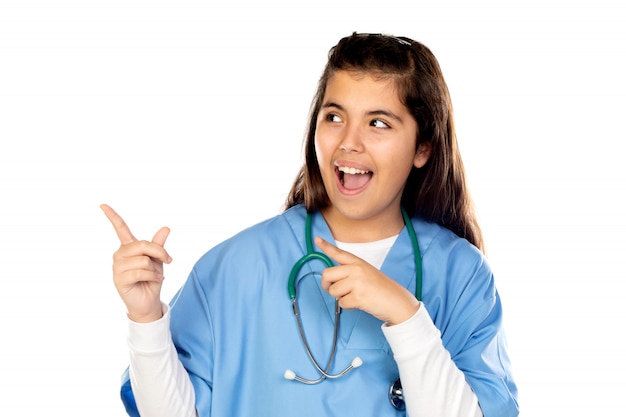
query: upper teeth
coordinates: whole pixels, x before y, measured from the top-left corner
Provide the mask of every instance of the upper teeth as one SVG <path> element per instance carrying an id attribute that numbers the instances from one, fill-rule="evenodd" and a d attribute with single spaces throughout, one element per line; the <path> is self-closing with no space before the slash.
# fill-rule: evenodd
<path id="1" fill-rule="evenodd" d="M 353 174 L 351 175 L 358 174 L 366 174 L 370 171 L 362 170 L 352 167 L 338 167 L 338 170 L 344 173 L 349 174 Z"/>

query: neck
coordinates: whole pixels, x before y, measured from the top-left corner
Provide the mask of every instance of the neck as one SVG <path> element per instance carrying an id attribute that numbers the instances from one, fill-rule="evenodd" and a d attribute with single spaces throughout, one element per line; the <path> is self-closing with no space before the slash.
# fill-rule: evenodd
<path id="1" fill-rule="evenodd" d="M 330 229 L 334 239 L 348 243 L 359 243 L 375 241 L 398 235 L 404 226 L 404 221 L 399 206 L 397 211 L 389 212 L 389 211 L 366 217 L 362 217 L 355 215 L 346 215 L 331 207 L 320 210 L 323 216 Z"/>

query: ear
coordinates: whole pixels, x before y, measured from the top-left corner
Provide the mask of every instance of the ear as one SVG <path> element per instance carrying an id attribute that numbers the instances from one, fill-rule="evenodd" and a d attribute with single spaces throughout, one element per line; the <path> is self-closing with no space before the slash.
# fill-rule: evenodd
<path id="1" fill-rule="evenodd" d="M 414 158 L 414 166 L 417 168 L 422 168 L 428 161 L 431 155 L 432 147 L 431 142 L 420 142 Z"/>

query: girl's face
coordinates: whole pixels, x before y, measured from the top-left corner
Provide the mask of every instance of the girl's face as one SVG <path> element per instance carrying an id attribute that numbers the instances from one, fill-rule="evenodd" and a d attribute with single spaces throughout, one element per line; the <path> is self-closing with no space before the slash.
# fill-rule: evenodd
<path id="1" fill-rule="evenodd" d="M 403 188 L 413 166 L 420 167 L 426 163 L 430 154 L 430 148 L 422 145 L 416 153 L 418 129 L 416 122 L 398 96 L 394 81 L 390 78 L 376 78 L 366 73 L 338 71 L 329 79 L 316 124 L 315 147 L 322 179 L 331 204 L 323 213 L 336 239 L 350 241 L 363 241 L 381 239 L 398 233 L 403 226 L 400 205 Z"/>

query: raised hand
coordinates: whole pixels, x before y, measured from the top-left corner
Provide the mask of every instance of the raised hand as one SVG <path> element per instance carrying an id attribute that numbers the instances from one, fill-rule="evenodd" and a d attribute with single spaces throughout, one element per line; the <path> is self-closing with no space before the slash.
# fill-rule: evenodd
<path id="1" fill-rule="evenodd" d="M 163 279 L 163 263 L 169 263 L 173 260 L 164 248 L 165 242 L 170 232 L 170 228 L 164 227 L 157 231 L 151 241 L 137 240 L 133 235 L 124 220 L 108 205 L 102 203 L 101 208 L 113 226 L 121 244 L 120 248 L 113 254 L 113 276 L 115 287 L 127 308 L 129 319 L 138 322 L 149 322 L 154 321 L 162 317 L 162 311 L 160 295 Z"/>
<path id="2" fill-rule="evenodd" d="M 407 320 L 416 313 L 420 305 L 412 293 L 392 279 L 365 261 L 350 253 L 342 250 L 317 236 L 315 242 L 318 247 L 340 265 L 325 269 L 322 274 L 322 286 L 329 294 L 338 299 L 341 307 L 347 309 L 360 309 L 371 314 L 390 325 L 398 324 Z"/>

